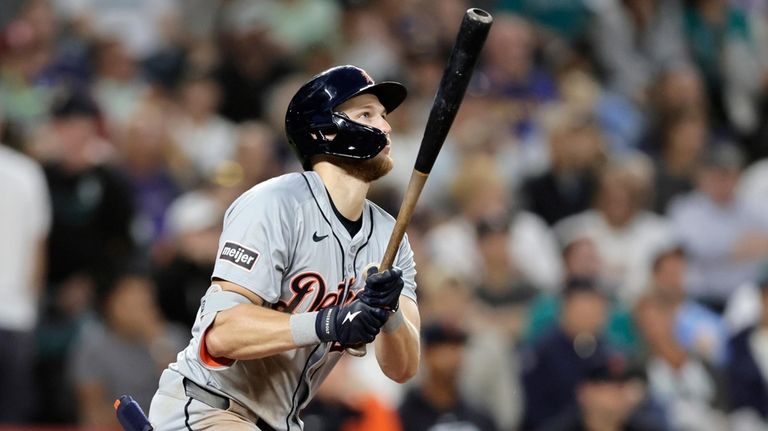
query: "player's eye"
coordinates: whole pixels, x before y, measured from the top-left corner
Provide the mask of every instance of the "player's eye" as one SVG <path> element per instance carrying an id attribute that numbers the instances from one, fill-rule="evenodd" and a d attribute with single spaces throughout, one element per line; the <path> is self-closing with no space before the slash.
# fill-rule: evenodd
<path id="1" fill-rule="evenodd" d="M 366 111 L 364 111 L 359 114 L 358 113 L 358 118 L 363 118 L 367 119 L 371 117 L 371 116 L 370 112 Z"/>

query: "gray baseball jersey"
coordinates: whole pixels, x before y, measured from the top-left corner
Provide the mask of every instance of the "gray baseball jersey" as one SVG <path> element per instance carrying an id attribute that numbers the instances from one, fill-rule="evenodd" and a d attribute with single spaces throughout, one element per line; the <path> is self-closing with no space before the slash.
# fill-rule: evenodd
<path id="1" fill-rule="evenodd" d="M 274 309 L 290 313 L 311 312 L 324 307 L 349 301 L 364 287 L 362 272 L 368 264 L 378 262 L 382 257 L 394 224 L 394 218 L 374 204 L 366 200 L 362 216 L 362 227 L 353 238 L 335 215 L 329 196 L 319 176 L 313 172 L 287 174 L 259 184 L 238 198 L 226 212 L 213 278 L 223 279 L 247 288 L 261 297 Z M 343 348 L 336 343 L 327 343 L 296 349 L 260 359 L 221 363 L 208 355 L 201 341 L 213 318 L 201 318 L 202 313 L 198 312 L 190 344 L 169 367 L 198 384 L 238 402 L 277 430 L 292 431 L 303 429 L 303 425 L 298 415 L 343 353 Z M 403 271 L 404 286 L 402 294 L 416 301 L 413 254 L 406 237 L 401 244 L 395 262 Z"/>

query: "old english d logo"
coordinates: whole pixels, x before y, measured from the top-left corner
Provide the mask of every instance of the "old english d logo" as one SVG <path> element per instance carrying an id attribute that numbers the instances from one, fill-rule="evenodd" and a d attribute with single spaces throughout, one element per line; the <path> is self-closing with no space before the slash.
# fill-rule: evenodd
<path id="1" fill-rule="evenodd" d="M 223 247 L 218 259 L 220 259 L 228 261 L 249 271 L 251 271 L 255 263 L 258 259 L 259 253 L 241 245 L 233 242 L 226 242 Z"/>

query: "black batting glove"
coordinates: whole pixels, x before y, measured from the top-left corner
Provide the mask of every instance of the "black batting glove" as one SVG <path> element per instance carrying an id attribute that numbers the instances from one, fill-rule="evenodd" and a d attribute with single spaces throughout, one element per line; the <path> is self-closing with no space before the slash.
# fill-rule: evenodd
<path id="1" fill-rule="evenodd" d="M 356 299 L 348 304 L 343 306 L 333 306 L 319 310 L 315 323 L 315 327 L 318 338 L 323 342 L 338 342 L 345 346 L 371 343 L 386 322 L 389 314 L 386 310 L 371 306 Z"/>
<path id="2" fill-rule="evenodd" d="M 379 273 L 377 267 L 371 267 L 369 271 L 364 290 L 358 296 L 359 300 L 371 306 L 385 309 L 393 312 L 397 310 L 399 305 L 399 299 L 404 283 L 402 277 L 402 270 L 396 267 L 387 270 Z"/>

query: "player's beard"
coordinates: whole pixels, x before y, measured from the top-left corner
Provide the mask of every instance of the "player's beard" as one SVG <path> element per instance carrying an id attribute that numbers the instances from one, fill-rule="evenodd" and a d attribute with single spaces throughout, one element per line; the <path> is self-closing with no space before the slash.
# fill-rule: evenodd
<path id="1" fill-rule="evenodd" d="M 330 162 L 343 169 L 347 174 L 364 182 L 369 183 L 374 181 L 382 177 L 391 171 L 393 167 L 393 162 L 389 156 L 382 151 L 373 158 L 365 160 L 358 160 L 340 157 L 328 156 L 323 156 L 320 158 Z"/>

